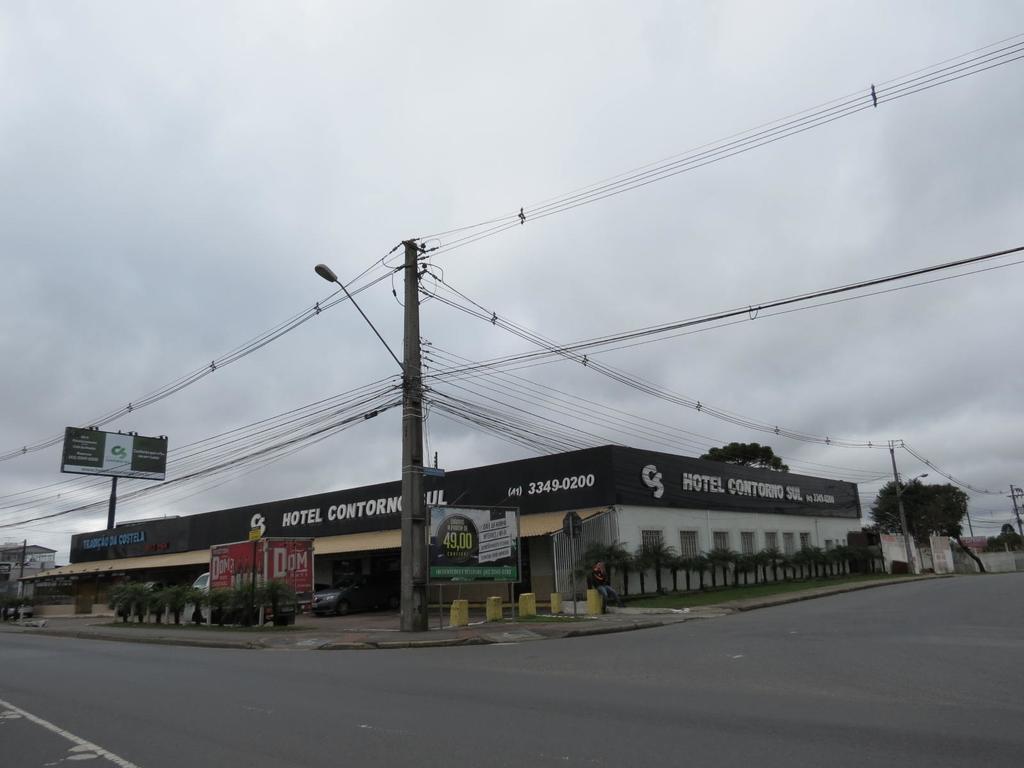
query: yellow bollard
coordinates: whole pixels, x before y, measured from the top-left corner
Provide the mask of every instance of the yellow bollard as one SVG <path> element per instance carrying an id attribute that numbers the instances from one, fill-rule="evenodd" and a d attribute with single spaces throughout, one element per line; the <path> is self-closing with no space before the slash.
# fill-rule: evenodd
<path id="1" fill-rule="evenodd" d="M 467 626 L 469 622 L 468 600 L 462 599 L 452 600 L 450 611 L 450 626 Z"/>
<path id="2" fill-rule="evenodd" d="M 597 615 L 601 615 L 603 612 L 603 601 L 598 589 L 587 589 L 587 614 L 592 616 Z"/>
<path id="3" fill-rule="evenodd" d="M 558 593 L 552 593 L 550 599 L 550 611 L 552 615 L 556 615 L 562 613 L 562 596 Z"/>
<path id="4" fill-rule="evenodd" d="M 486 598 L 486 619 L 488 622 L 495 621 L 501 621 L 503 618 L 503 601 L 501 597 L 495 596 Z"/>
<path id="5" fill-rule="evenodd" d="M 524 593 L 519 596 L 519 614 L 521 617 L 532 616 L 536 616 L 536 597 L 534 593 Z"/>

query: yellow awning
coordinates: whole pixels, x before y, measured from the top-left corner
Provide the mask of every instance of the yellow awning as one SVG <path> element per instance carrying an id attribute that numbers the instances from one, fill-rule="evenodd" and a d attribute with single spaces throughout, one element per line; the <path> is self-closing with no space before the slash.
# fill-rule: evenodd
<path id="1" fill-rule="evenodd" d="M 205 564 L 209 564 L 210 554 L 209 549 L 205 549 L 162 555 L 157 555 L 78 563 L 42 572 L 31 577 L 26 577 L 25 580 L 34 580 L 75 575 L 114 572 Z"/>
<path id="2" fill-rule="evenodd" d="M 563 521 L 566 511 L 553 512 L 527 515 L 520 516 L 520 535 L 525 538 L 552 534 L 562 530 Z M 582 510 L 576 510 L 581 519 L 587 519 L 608 510 L 607 506 Z"/>
<path id="3" fill-rule="evenodd" d="M 388 530 L 315 538 L 314 543 L 314 555 L 320 555 L 370 551 L 386 549 L 399 549 L 401 545 L 401 530 Z"/>

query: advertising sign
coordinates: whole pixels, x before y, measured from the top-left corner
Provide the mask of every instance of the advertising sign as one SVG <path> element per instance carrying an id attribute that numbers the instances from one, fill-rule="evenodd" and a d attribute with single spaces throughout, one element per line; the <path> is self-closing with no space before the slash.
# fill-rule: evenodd
<path id="1" fill-rule="evenodd" d="M 259 580 L 262 572 L 262 560 L 253 544 L 248 541 L 214 546 L 210 550 L 210 579 L 209 586 L 211 590 L 241 586 L 245 586 L 251 583 L 255 558 L 257 569 L 257 580 Z"/>
<path id="2" fill-rule="evenodd" d="M 519 582 L 520 576 L 519 509 L 488 507 L 460 507 L 432 506 L 429 510 L 430 534 L 429 561 L 429 579 L 434 582 L 470 582 L 474 581 Z"/>
<path id="3" fill-rule="evenodd" d="M 262 539 L 256 542 L 238 542 L 210 547 L 210 588 L 215 589 L 249 585 L 252 581 L 253 560 L 255 555 L 257 585 L 269 580 L 284 580 L 300 597 L 313 592 L 313 539 Z"/>
<path id="4" fill-rule="evenodd" d="M 115 433 L 92 429 L 68 427 L 65 431 L 61 470 L 66 473 L 89 474 L 157 480 L 165 480 L 168 439 L 164 436 L 156 437 L 145 437 L 131 434 Z"/>

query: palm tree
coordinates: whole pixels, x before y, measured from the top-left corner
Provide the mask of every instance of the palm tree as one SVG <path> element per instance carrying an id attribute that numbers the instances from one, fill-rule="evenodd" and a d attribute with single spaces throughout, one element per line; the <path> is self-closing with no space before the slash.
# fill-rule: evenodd
<path id="1" fill-rule="evenodd" d="M 645 578 L 647 570 L 653 567 L 653 560 L 649 555 L 647 550 L 641 545 L 631 559 L 631 566 L 636 569 L 639 575 L 640 587 L 641 596 L 645 594 Z"/>
<path id="2" fill-rule="evenodd" d="M 146 601 L 146 606 L 148 613 L 155 616 L 157 625 L 162 623 L 163 615 L 167 608 L 166 601 L 166 589 L 154 590 L 150 589 L 148 593 Z"/>
<path id="3" fill-rule="evenodd" d="M 722 570 L 723 580 L 723 586 L 728 586 L 728 575 L 729 567 L 734 561 L 737 554 L 726 548 L 714 548 L 708 554 L 708 559 L 711 561 L 713 586 L 715 585 L 715 573 L 714 568 L 719 566 Z"/>
<path id="4" fill-rule="evenodd" d="M 672 557 L 666 564 L 672 576 L 672 592 L 678 592 L 678 572 L 685 569 L 686 559 L 681 557 Z"/>
<path id="5" fill-rule="evenodd" d="M 123 585 L 132 611 L 136 617 L 138 623 L 142 623 L 146 614 L 150 592 L 149 588 L 145 584 L 137 582 L 134 582 Z"/>
<path id="6" fill-rule="evenodd" d="M 763 554 L 765 555 L 766 559 L 771 566 L 773 575 L 773 580 L 778 582 L 778 568 L 779 564 L 784 562 L 784 556 L 780 550 L 776 547 L 771 547 L 764 550 Z"/>
<path id="7" fill-rule="evenodd" d="M 221 588 L 219 589 L 212 589 L 205 597 L 205 601 L 209 606 L 211 610 L 211 624 L 215 619 L 219 626 L 223 626 L 225 621 L 226 615 L 233 600 L 233 590 L 229 588 Z"/>
<path id="8" fill-rule="evenodd" d="M 664 590 L 662 586 L 662 571 L 665 565 L 671 562 L 676 557 L 676 550 L 671 546 L 666 544 L 660 539 L 655 542 L 642 545 L 641 549 L 644 551 L 649 567 L 653 568 L 655 574 L 656 590 L 658 594 L 662 594 Z"/>
<path id="9" fill-rule="evenodd" d="M 697 568 L 694 557 L 683 557 L 681 556 L 674 559 L 673 578 L 675 583 L 675 575 L 677 570 L 683 570 L 685 579 L 685 587 L 687 592 L 691 590 L 691 572 Z"/>
<path id="10" fill-rule="evenodd" d="M 749 585 L 749 572 L 754 571 L 756 581 L 756 571 L 757 565 L 753 555 L 739 554 L 734 558 L 734 583 L 738 585 L 738 577 L 742 572 L 743 578 L 743 582 L 745 586 Z"/>
<path id="11" fill-rule="evenodd" d="M 770 563 L 770 559 L 763 549 L 753 555 L 754 566 L 755 584 L 759 583 L 759 574 L 760 576 L 760 582 L 767 583 L 767 568 Z"/>
<path id="12" fill-rule="evenodd" d="M 191 588 L 185 585 L 178 585 L 166 588 L 161 591 L 164 606 L 172 615 L 175 626 L 180 624 L 181 614 L 189 600 Z"/>
<path id="13" fill-rule="evenodd" d="M 709 558 L 703 554 L 700 554 L 690 559 L 690 565 L 692 570 L 697 572 L 699 576 L 699 589 L 704 592 L 705 586 L 705 573 L 709 570 L 713 571 Z"/>
<path id="14" fill-rule="evenodd" d="M 846 545 L 837 545 L 832 551 L 836 559 L 839 569 L 840 575 L 849 575 L 849 563 L 853 558 L 853 553 L 851 548 Z"/>
<path id="15" fill-rule="evenodd" d="M 123 583 L 115 586 L 110 590 L 108 597 L 108 606 L 115 610 L 115 615 L 121 617 L 124 623 L 128 623 L 132 611 L 133 597 L 128 583 Z"/>
<path id="16" fill-rule="evenodd" d="M 599 561 L 603 561 L 607 567 L 609 581 L 611 584 L 613 574 L 616 569 L 622 572 L 623 595 L 628 595 L 628 578 L 632 557 L 626 548 L 619 541 L 614 541 L 610 544 L 592 543 L 587 548 L 584 554 L 584 560 L 591 566 Z"/>
<path id="17" fill-rule="evenodd" d="M 799 579 L 805 579 L 804 570 L 806 565 L 809 567 L 811 557 L 807 548 L 803 548 L 795 553 L 789 558 L 794 570 L 795 575 L 796 568 L 799 567 Z"/>

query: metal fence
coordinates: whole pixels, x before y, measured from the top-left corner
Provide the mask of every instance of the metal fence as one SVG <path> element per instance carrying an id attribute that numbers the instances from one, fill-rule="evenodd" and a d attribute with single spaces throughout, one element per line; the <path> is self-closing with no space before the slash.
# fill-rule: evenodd
<path id="1" fill-rule="evenodd" d="M 554 565 L 555 591 L 567 599 L 571 599 L 573 567 L 579 569 L 591 564 L 583 563 L 584 553 L 591 544 L 607 545 L 617 540 L 618 531 L 614 510 L 610 509 L 582 521 L 582 535 L 574 543 L 571 551 L 569 538 L 561 531 L 551 534 Z M 576 592 L 585 594 L 585 576 L 577 576 Z"/>

